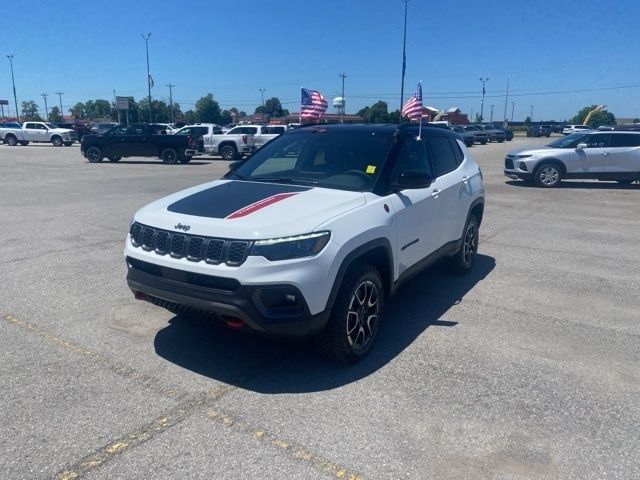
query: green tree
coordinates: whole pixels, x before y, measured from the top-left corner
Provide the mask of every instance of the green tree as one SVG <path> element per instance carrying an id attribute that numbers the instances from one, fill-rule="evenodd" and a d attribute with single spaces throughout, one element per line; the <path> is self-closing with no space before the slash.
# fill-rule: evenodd
<path id="1" fill-rule="evenodd" d="M 24 120 L 41 121 L 42 119 L 38 113 L 38 105 L 34 101 L 31 100 L 27 101 L 21 101 L 21 115 Z"/>
<path id="2" fill-rule="evenodd" d="M 187 124 L 193 124 L 197 122 L 197 119 L 196 114 L 193 110 L 189 110 L 184 113 L 184 122 Z"/>
<path id="3" fill-rule="evenodd" d="M 604 109 L 592 113 L 588 121 L 588 126 L 595 129 L 602 125 L 616 125 L 616 120 L 614 114 Z M 593 105 L 582 108 L 571 120 L 571 123 L 576 124 L 583 124 L 588 114 L 595 109 L 598 105 Z"/>
<path id="4" fill-rule="evenodd" d="M 210 93 L 196 101 L 195 105 L 195 109 L 199 122 L 208 123 L 219 123 L 221 110 L 218 103 L 213 98 L 213 94 Z"/>
<path id="5" fill-rule="evenodd" d="M 80 102 L 77 102 L 69 111 L 75 119 L 82 119 L 86 118 L 85 115 L 85 107 L 84 103 Z"/>
<path id="6" fill-rule="evenodd" d="M 525 125 L 529 125 L 530 124 L 532 120 L 531 120 L 530 116 L 527 116 L 524 121 Z"/>
<path id="7" fill-rule="evenodd" d="M 233 122 L 233 119 L 232 114 L 230 110 L 224 110 L 221 112 L 220 119 L 220 123 L 221 125 L 225 125 Z"/>
<path id="8" fill-rule="evenodd" d="M 280 100 L 276 97 L 273 97 L 265 101 L 264 109 L 264 113 L 270 116 L 275 117 L 281 117 L 287 115 L 289 112 L 282 108 Z"/>
<path id="9" fill-rule="evenodd" d="M 53 106 L 50 111 L 48 116 L 48 120 L 52 122 L 58 122 L 62 121 L 62 115 L 61 115 L 59 107 L 55 106 Z"/>
<path id="10" fill-rule="evenodd" d="M 388 103 L 380 100 L 372 105 L 371 107 L 366 107 L 360 110 L 357 114 L 361 115 L 366 123 L 389 123 Z"/>
<path id="11" fill-rule="evenodd" d="M 640 118 L 634 118 L 632 121 L 632 123 L 640 123 Z"/>

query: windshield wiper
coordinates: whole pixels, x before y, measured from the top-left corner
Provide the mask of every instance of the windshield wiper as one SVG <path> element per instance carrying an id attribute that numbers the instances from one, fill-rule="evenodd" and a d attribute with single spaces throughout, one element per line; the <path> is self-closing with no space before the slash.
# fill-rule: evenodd
<path id="1" fill-rule="evenodd" d="M 229 172 L 227 175 L 228 177 L 232 177 L 236 178 L 240 180 L 247 180 L 247 177 L 245 177 L 237 173 L 233 172 Z"/>
<path id="2" fill-rule="evenodd" d="M 312 184 L 316 185 L 320 182 L 314 180 L 301 178 L 292 177 L 284 176 L 268 176 L 259 176 L 247 178 L 248 181 L 264 182 L 283 183 L 301 183 Z"/>

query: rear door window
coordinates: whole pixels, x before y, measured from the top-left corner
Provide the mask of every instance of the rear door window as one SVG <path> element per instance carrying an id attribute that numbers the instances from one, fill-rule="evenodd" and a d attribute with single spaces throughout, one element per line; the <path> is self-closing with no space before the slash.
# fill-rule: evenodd
<path id="1" fill-rule="evenodd" d="M 585 142 L 588 148 L 605 148 L 609 146 L 610 139 L 611 135 L 609 134 L 593 134 L 595 135 L 590 135 L 586 137 Z"/>
<path id="2" fill-rule="evenodd" d="M 635 147 L 640 146 L 640 134 L 632 134 L 627 133 L 623 134 L 611 134 L 610 147 Z"/>
<path id="3" fill-rule="evenodd" d="M 427 138 L 430 151 L 435 177 L 438 177 L 446 174 L 456 169 L 458 165 L 449 138 L 442 136 L 431 136 Z"/>

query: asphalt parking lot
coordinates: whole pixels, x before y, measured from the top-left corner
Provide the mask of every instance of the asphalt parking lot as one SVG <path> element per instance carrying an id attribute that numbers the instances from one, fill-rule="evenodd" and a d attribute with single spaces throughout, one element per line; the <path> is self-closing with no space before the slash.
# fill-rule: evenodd
<path id="1" fill-rule="evenodd" d="M 220 329 L 201 321 L 183 318 L 134 299 L 124 281 L 123 243 L 131 215 L 141 206 L 161 196 L 223 175 L 228 163 L 218 159 L 194 159 L 191 164 L 168 166 L 153 160 L 124 159 L 119 163 L 90 164 L 81 157 L 78 146 L 56 148 L 48 145 L 0 146 L 1 227 L 0 232 L 0 469 L 3 478 L 38 479 L 186 478 L 495 479 L 640 479 L 640 264 L 637 250 L 640 237 L 640 185 L 622 186 L 607 182 L 568 182 L 560 189 L 546 190 L 507 180 L 502 174 L 504 153 L 522 144 L 545 143 L 548 139 L 516 138 L 513 142 L 472 147 L 471 151 L 483 168 L 487 199 L 478 262 L 472 275 L 457 278 L 436 266 L 407 285 L 389 303 L 376 347 L 362 363 L 348 368 L 327 363 L 307 344 L 288 344 Z"/>

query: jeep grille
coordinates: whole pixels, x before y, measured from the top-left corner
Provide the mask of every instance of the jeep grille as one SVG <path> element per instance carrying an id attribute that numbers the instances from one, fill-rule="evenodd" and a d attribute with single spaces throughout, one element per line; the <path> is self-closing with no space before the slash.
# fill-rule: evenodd
<path id="1" fill-rule="evenodd" d="M 242 240 L 235 240 L 184 234 L 159 229 L 134 222 L 130 230 L 132 245 L 137 248 L 141 248 L 146 251 L 153 251 L 159 255 L 169 255 L 174 258 L 186 258 L 190 261 L 197 262 L 204 261 L 210 264 L 226 264 L 230 266 L 239 266 L 246 260 L 253 242 Z"/>

